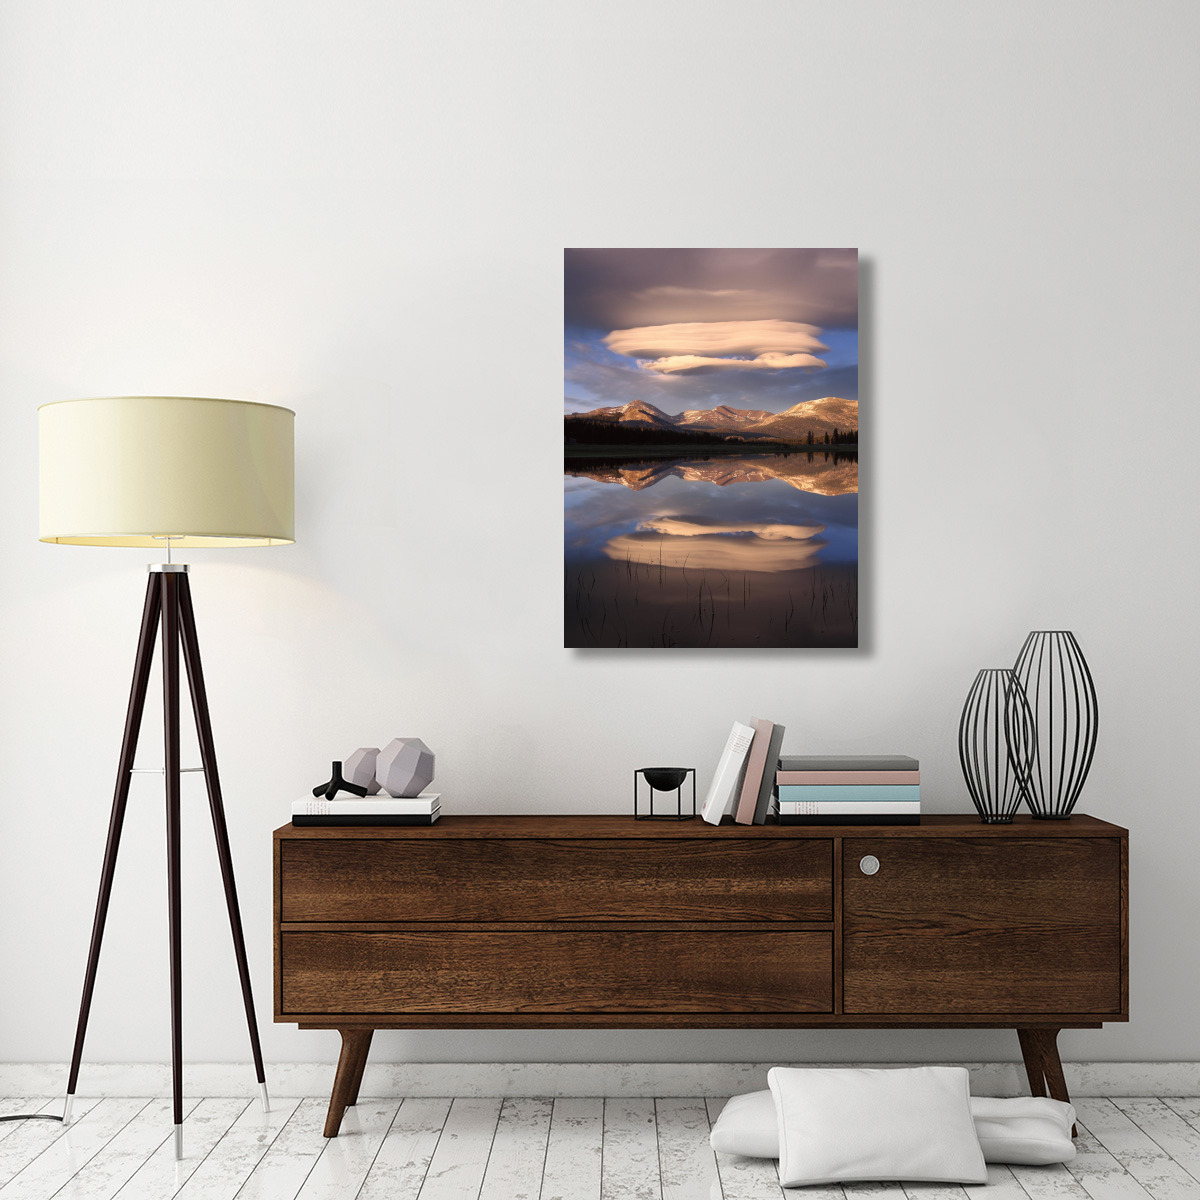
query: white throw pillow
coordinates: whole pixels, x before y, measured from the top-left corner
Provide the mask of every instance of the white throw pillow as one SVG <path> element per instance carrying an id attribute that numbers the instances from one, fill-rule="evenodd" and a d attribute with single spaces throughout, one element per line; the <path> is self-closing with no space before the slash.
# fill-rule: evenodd
<path id="1" fill-rule="evenodd" d="M 780 1143 L 779 1178 L 784 1187 L 852 1181 L 918 1181 L 984 1184 L 988 1175 L 969 1107 L 969 1075 L 964 1067 L 919 1067 L 894 1069 L 835 1068 L 772 1068 L 767 1077 L 775 1103 Z"/>
<path id="2" fill-rule="evenodd" d="M 971 1110 L 981 1147 L 988 1162 L 1030 1165 L 1045 1165 L 1070 1162 L 1077 1154 L 1071 1132 L 1076 1113 L 1069 1103 L 1041 1097 L 1016 1097 L 1012 1098 L 971 1098 Z"/>
<path id="3" fill-rule="evenodd" d="M 779 1158 L 778 1125 L 772 1093 L 767 1089 L 730 1098 L 714 1124 L 710 1134 L 710 1144 L 715 1151 L 757 1158 Z"/>
<path id="4" fill-rule="evenodd" d="M 971 1097 L 970 1104 L 973 1121 L 986 1162 L 1037 1165 L 1070 1162 L 1076 1153 L 1071 1131 L 1075 1118 L 1074 1108 L 1065 1102 L 1034 1097 L 981 1098 Z M 730 1098 L 714 1124 L 710 1139 L 714 1151 L 744 1156 L 775 1159 L 779 1157 L 778 1125 L 774 1099 L 769 1089 Z"/>

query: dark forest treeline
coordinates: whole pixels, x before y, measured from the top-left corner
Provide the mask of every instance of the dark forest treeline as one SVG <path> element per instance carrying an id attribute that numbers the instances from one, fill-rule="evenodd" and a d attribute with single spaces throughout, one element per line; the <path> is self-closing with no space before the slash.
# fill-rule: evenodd
<path id="1" fill-rule="evenodd" d="M 570 444 L 634 445 L 712 445 L 725 444 L 727 440 L 724 436 L 700 431 L 662 430 L 654 428 L 634 427 L 614 422 L 606 422 L 579 416 L 565 416 L 565 443 Z"/>
<path id="2" fill-rule="evenodd" d="M 858 430 L 835 430 L 816 435 L 811 429 L 803 438 L 792 439 L 774 436 L 748 436 L 693 430 L 634 427 L 615 422 L 606 422 L 583 416 L 567 415 L 564 420 L 565 444 L 617 446 L 621 445 L 700 446 L 728 445 L 767 446 L 799 446 L 858 445 Z"/>
<path id="3" fill-rule="evenodd" d="M 858 445 L 858 430 L 839 430 L 836 426 L 831 433 L 827 432 L 823 435 L 814 435 L 813 431 L 809 430 L 803 443 L 808 446 L 821 445 Z"/>
<path id="4" fill-rule="evenodd" d="M 564 457 L 564 474 L 575 476 L 588 476 L 606 469 L 622 469 L 640 466 L 660 466 L 665 463 L 678 462 L 690 462 L 699 463 L 731 459 L 780 458 L 787 459 L 793 456 L 801 456 L 809 463 L 817 462 L 837 466 L 847 463 L 858 464 L 858 450 L 852 448 L 812 447 L 796 444 L 789 444 L 785 447 L 769 445 L 761 449 L 754 447 L 723 447 L 729 453 L 721 453 L 711 448 L 704 451 L 671 453 L 662 451 L 654 452 L 645 447 L 640 454 L 635 447 L 624 453 L 618 447 L 605 447 L 592 453 L 577 447 Z"/>

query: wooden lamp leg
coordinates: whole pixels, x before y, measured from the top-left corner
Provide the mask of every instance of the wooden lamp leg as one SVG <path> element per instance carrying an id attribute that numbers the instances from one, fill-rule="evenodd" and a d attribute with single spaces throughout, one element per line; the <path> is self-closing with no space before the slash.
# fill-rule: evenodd
<path id="1" fill-rule="evenodd" d="M 325 1138 L 337 1137 L 345 1109 L 355 1103 L 374 1030 L 361 1028 L 344 1028 L 339 1030 L 342 1040 L 342 1045 L 324 1131 Z"/>
<path id="2" fill-rule="evenodd" d="M 151 673 L 154 648 L 160 622 L 161 598 L 158 580 L 151 574 L 148 582 L 121 748 L 111 815 L 92 932 L 64 1106 L 63 1123 L 70 1123 L 72 1106 L 77 1084 L 115 871 L 130 787 L 131 776 Z"/>
<path id="3" fill-rule="evenodd" d="M 183 652 L 216 845 L 223 882 L 252 1055 L 264 1111 L 269 1111 L 269 1099 L 265 1079 L 265 1071 L 254 1005 L 249 968 L 228 832 L 217 766 L 215 749 L 189 583 L 186 574 L 179 578 L 179 618 Z"/>
<path id="4" fill-rule="evenodd" d="M 181 787 L 179 685 L 179 619 L 177 574 L 164 572 L 160 575 L 162 591 L 162 637 L 160 647 L 163 673 L 169 939 L 173 1112 L 175 1159 L 183 1158 L 183 1106 L 181 885 L 180 880 L 181 852 Z"/>
<path id="5" fill-rule="evenodd" d="M 80 1067 L 133 769 L 152 667 L 155 642 L 159 640 L 163 674 L 164 731 L 173 1111 L 175 1155 L 182 1158 L 183 1109 L 181 892 L 180 681 L 180 649 L 189 681 L 211 812 L 255 1066 L 264 1109 L 269 1105 L 225 816 L 222 800 L 186 566 L 157 565 L 150 569 L 107 840 L 64 1107 L 63 1122 L 69 1123 Z"/>

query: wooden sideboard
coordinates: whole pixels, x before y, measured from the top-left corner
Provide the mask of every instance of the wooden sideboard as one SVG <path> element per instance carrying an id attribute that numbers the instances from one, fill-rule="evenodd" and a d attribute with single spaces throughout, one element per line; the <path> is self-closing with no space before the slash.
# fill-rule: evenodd
<path id="1" fill-rule="evenodd" d="M 379 1028 L 866 1027 L 1016 1028 L 1032 1092 L 1068 1099 L 1055 1038 L 1061 1028 L 1091 1028 L 1128 1018 L 1127 830 L 1084 815 L 1057 822 L 1018 817 L 1012 825 L 983 825 L 973 816 L 932 816 L 915 826 L 746 826 L 634 820 L 630 817 L 446 816 L 433 827 L 282 828 L 275 831 L 275 1021 L 341 1031 L 342 1048 L 324 1133 L 336 1136 L 346 1106 L 355 1104 L 373 1032 Z"/>

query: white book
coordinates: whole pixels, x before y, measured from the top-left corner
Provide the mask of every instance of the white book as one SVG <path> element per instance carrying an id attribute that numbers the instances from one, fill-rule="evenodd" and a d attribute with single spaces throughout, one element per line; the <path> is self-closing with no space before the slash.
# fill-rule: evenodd
<path id="1" fill-rule="evenodd" d="M 735 721 L 721 756 L 713 779 L 701 807 L 701 816 L 706 822 L 717 825 L 726 813 L 731 813 L 739 791 L 748 753 L 755 733 L 754 728 Z"/>
<path id="2" fill-rule="evenodd" d="M 304 797 L 294 802 L 291 810 L 293 816 L 378 815 L 382 816 L 429 815 L 440 811 L 440 793 L 424 793 L 416 797 L 408 798 L 395 798 L 388 796 L 376 796 L 358 797 L 350 795 L 340 795 L 332 800 L 321 797 Z"/>
<path id="3" fill-rule="evenodd" d="M 920 801 L 898 801 L 882 802 L 860 801 L 837 802 L 815 801 L 780 801 L 778 807 L 779 814 L 784 816 L 805 815 L 910 815 L 919 814 L 921 810 Z"/>

